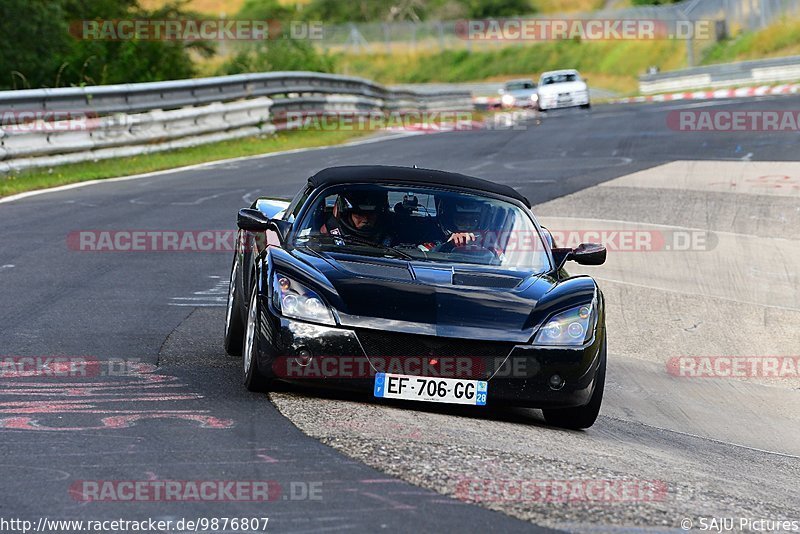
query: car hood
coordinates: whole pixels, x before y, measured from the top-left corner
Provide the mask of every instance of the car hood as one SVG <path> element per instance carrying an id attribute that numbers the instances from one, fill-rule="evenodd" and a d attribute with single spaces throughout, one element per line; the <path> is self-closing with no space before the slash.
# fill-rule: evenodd
<path id="1" fill-rule="evenodd" d="M 587 90 L 587 86 L 585 82 L 565 82 L 567 83 L 562 83 L 540 86 L 539 91 L 539 96 L 550 95 L 557 95 L 560 93 L 583 91 Z"/>
<path id="2" fill-rule="evenodd" d="M 504 94 L 509 94 L 518 99 L 530 98 L 532 95 L 537 93 L 537 89 L 527 89 L 523 90 L 518 90 L 508 91 Z"/>
<path id="3" fill-rule="evenodd" d="M 542 297 L 554 287 L 555 280 L 542 274 L 511 272 L 473 266 L 457 266 L 435 263 L 366 258 L 362 256 L 295 250 L 292 255 L 312 267 L 315 272 L 288 274 L 301 277 L 301 282 L 312 285 L 334 309 L 342 326 L 470 339 L 489 339 L 521 343 L 529 341 L 548 312 L 546 308 L 539 305 Z M 312 280 L 303 277 L 309 275 L 318 279 Z"/>

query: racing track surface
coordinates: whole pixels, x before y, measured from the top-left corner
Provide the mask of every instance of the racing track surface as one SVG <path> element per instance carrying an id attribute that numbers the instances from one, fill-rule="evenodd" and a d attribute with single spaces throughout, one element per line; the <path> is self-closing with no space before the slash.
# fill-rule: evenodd
<path id="1" fill-rule="evenodd" d="M 0 384 L 0 466 L 6 475 L 0 495 L 2 517 L 101 519 L 268 516 L 274 532 L 339 531 L 530 531 L 549 528 L 582 532 L 635 526 L 647 531 L 679 531 L 681 519 L 708 516 L 800 519 L 800 402 L 797 379 L 694 379 L 671 376 L 665 362 L 680 356 L 798 355 L 800 300 L 796 228 L 800 226 L 800 172 L 796 133 L 677 133 L 665 127 L 668 110 L 689 108 L 797 110 L 798 97 L 747 100 L 597 107 L 590 113 L 561 111 L 517 129 L 425 135 L 248 160 L 56 192 L 0 204 L 0 295 L 0 356 L 68 356 L 141 362 L 135 372 L 85 377 L 3 378 Z M 597 425 L 583 433 L 550 429 L 535 410 L 465 410 L 434 406 L 375 404 L 370 399 L 288 387 L 268 398 L 246 392 L 240 384 L 240 362 L 223 354 L 221 342 L 229 253 L 169 252 L 78 252 L 66 246 L 69 232 L 91 230 L 197 230 L 233 228 L 236 210 L 260 195 L 291 196 L 311 173 L 325 166 L 357 163 L 412 164 L 467 173 L 512 185 L 530 198 L 542 220 L 554 231 L 635 229 L 660 236 L 687 229 L 713 236 L 707 250 L 610 253 L 606 266 L 571 270 L 596 274 L 607 298 L 610 343 L 607 396 Z M 88 502 L 69 488 L 88 480 L 275 480 L 282 487 L 274 502 Z M 657 480 L 667 488 L 661 497 L 644 502 L 548 503 L 533 499 L 493 498 L 488 492 L 464 491 L 464 481 L 585 479 Z M 320 499 L 302 498 L 302 483 L 321 489 Z M 789 175 L 789 186 L 772 187 L 771 177 Z"/>

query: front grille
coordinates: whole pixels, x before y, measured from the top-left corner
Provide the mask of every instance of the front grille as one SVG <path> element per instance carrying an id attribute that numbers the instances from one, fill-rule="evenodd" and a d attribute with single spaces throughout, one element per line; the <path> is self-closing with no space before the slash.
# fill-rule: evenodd
<path id="1" fill-rule="evenodd" d="M 356 333 L 368 358 L 379 371 L 401 374 L 484 380 L 489 378 L 501 365 L 514 346 L 515 343 L 461 339 L 359 329 Z"/>

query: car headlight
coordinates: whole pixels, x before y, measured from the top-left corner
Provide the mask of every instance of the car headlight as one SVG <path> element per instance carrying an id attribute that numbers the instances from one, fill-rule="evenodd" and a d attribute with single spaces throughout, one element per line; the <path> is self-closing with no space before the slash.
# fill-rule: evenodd
<path id="1" fill-rule="evenodd" d="M 508 106 L 513 106 L 515 103 L 515 97 L 509 94 L 505 94 L 501 97 L 501 101 L 503 105 Z"/>
<path id="2" fill-rule="evenodd" d="M 531 98 L 531 101 L 536 102 L 539 100 L 538 94 L 537 93 L 533 93 L 530 98 Z"/>
<path id="3" fill-rule="evenodd" d="M 283 316 L 298 319 L 324 324 L 334 325 L 335 321 L 330 308 L 326 305 L 318 294 L 299 283 L 284 275 L 275 272 L 273 279 L 273 305 Z"/>
<path id="4" fill-rule="evenodd" d="M 538 345 L 561 346 L 581 346 L 593 337 L 596 320 L 596 307 L 594 302 L 578 306 L 552 316 L 539 330 L 534 339 L 534 344 Z"/>

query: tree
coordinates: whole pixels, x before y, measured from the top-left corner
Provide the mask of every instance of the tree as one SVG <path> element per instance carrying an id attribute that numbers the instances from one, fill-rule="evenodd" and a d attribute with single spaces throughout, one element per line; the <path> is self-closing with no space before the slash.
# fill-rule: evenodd
<path id="1" fill-rule="evenodd" d="M 0 88 L 26 88 L 53 85 L 63 59 L 69 52 L 71 45 L 67 30 L 66 17 L 62 6 L 58 1 L 48 0 L 1 0 L 0 5 Z"/>
<path id="2" fill-rule="evenodd" d="M 141 8 L 136 0 L 0 0 L 0 88 L 53 87 L 73 85 L 140 82 L 192 77 L 196 73 L 190 53 L 194 51 L 207 55 L 214 52 L 212 44 L 200 42 L 124 40 L 87 40 L 81 30 L 84 21 L 139 19 L 159 20 L 197 18 L 196 14 L 185 11 L 182 3 L 170 3 L 161 8 L 149 11 Z"/>

